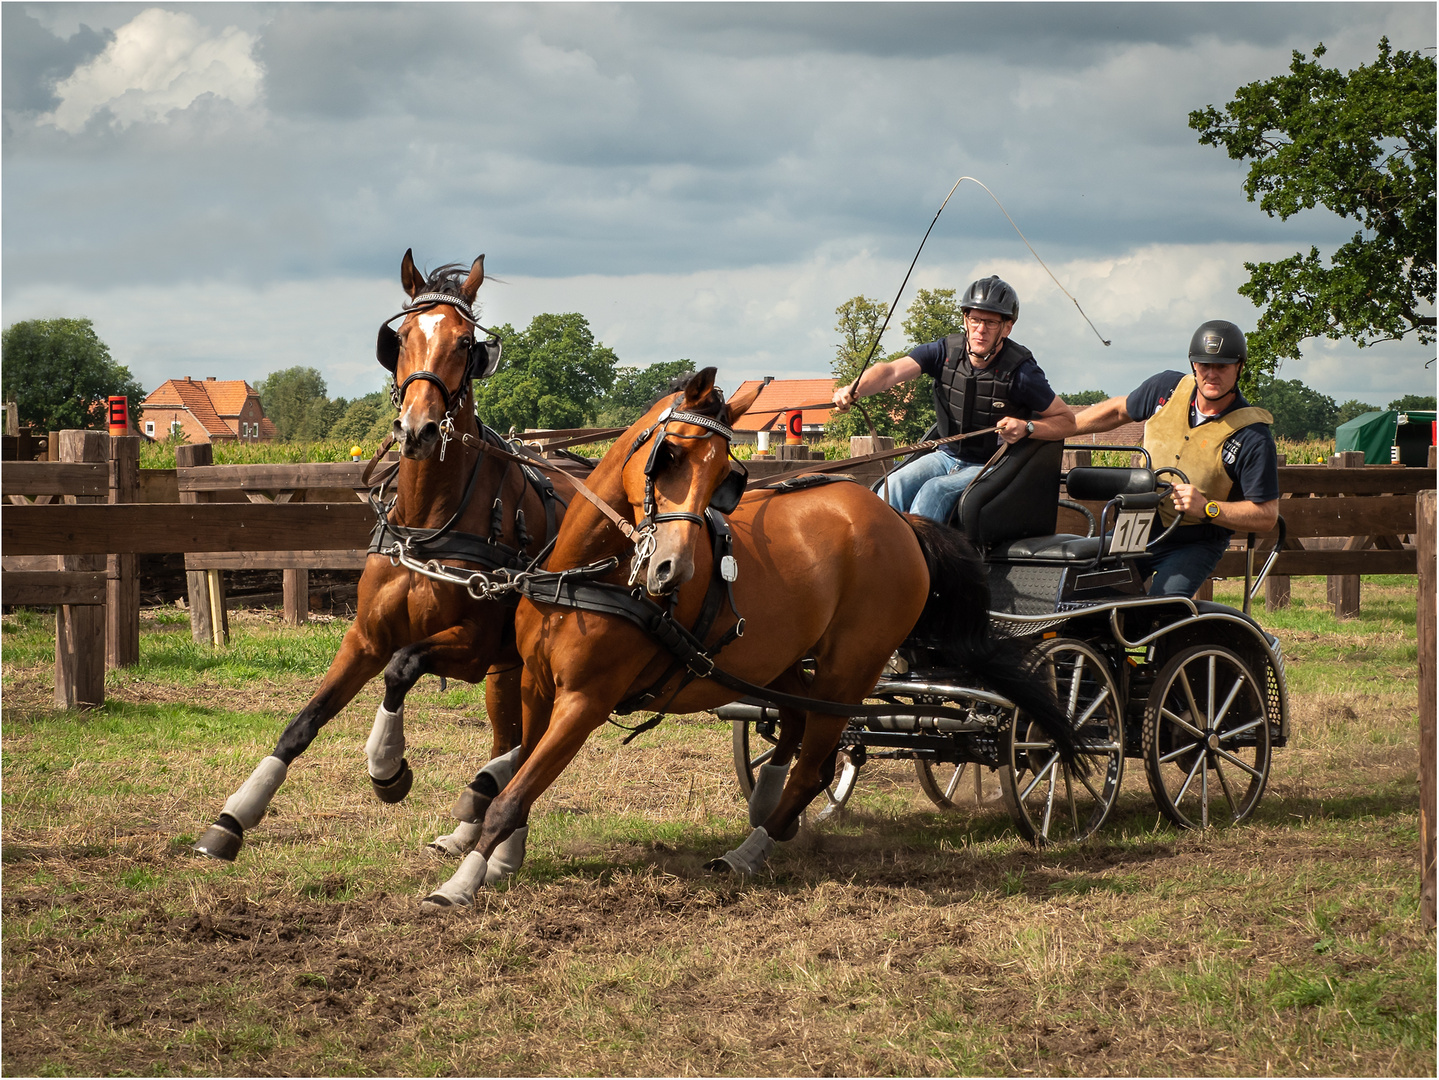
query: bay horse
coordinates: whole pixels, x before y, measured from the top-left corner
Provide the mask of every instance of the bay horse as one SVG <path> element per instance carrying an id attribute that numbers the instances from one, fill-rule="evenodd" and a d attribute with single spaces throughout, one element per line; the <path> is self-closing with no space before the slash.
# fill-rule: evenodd
<path id="1" fill-rule="evenodd" d="M 922 634 L 1026 711 L 1054 739 L 1065 761 L 1075 761 L 1075 735 L 1050 691 L 1011 662 L 988 635 L 988 586 L 980 559 L 958 531 L 897 511 L 853 481 L 749 491 L 740 502 L 729 457 L 730 426 L 753 402 L 753 393 L 725 402 L 708 367 L 690 378 L 681 391 L 654 404 L 609 450 L 586 482 L 597 505 L 574 499 L 544 573 L 523 581 L 516 618 L 524 728 L 520 767 L 487 808 L 476 847 L 449 880 L 422 902 L 429 909 L 469 904 L 488 874 L 488 859 L 515 830 L 526 829 L 530 808 L 613 711 L 643 701 L 659 712 L 705 712 L 741 696 L 747 683 L 781 703 L 781 738 L 750 803 L 751 836 L 709 867 L 745 875 L 756 873 L 777 841 L 793 837 L 803 808 L 830 782 L 847 714 L 825 709 L 856 707 L 871 693 L 888 659 L 911 634 Z M 711 534 L 714 507 L 731 511 Z"/>
<path id="2" fill-rule="evenodd" d="M 194 846 L 200 854 L 234 861 L 247 831 L 257 825 L 291 765 L 333 717 L 383 669 L 385 688 L 366 747 L 369 775 L 377 798 L 399 803 L 410 791 L 414 776 L 404 755 L 403 711 L 406 694 L 425 673 L 486 685 L 485 704 L 493 735 L 491 760 L 470 787 L 503 786 L 520 740 L 519 658 L 513 635 L 513 601 L 474 597 L 464 586 L 426 576 L 391 558 L 397 544 L 423 563 L 486 569 L 529 562 L 552 537 L 564 510 L 541 475 L 483 450 L 503 441 L 480 423 L 474 411 L 473 380 L 492 373 L 499 357 L 499 340 L 483 338 L 471 308 L 484 278 L 483 254 L 470 265 L 448 264 L 424 277 L 407 249 L 399 275 L 408 299 L 404 310 L 381 326 L 376 357 L 393 375 L 391 395 L 398 411 L 389 440 L 400 452 L 393 505 L 386 514 L 384 484 L 373 499 L 380 519 L 358 588 L 358 613 L 317 691 L 281 733 L 273 753 L 263 759 Z M 454 855 L 468 851 L 479 828 L 462 824 L 456 834 L 438 838 L 434 845 Z M 389 325 L 404 316 L 397 331 Z"/>

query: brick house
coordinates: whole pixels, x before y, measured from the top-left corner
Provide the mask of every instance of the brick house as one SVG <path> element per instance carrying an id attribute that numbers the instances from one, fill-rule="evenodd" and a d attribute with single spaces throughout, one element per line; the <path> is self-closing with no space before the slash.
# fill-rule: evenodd
<path id="1" fill-rule="evenodd" d="M 144 434 L 155 439 L 163 439 L 175 431 L 182 432 L 189 443 L 237 441 L 268 441 L 276 438 L 273 423 L 265 417 L 257 391 L 244 380 L 219 380 L 210 376 L 199 382 L 187 376 L 183 379 L 169 379 L 148 395 L 142 404 L 140 427 Z"/>
<path id="2" fill-rule="evenodd" d="M 809 379 L 778 379 L 767 377 L 762 380 L 748 380 L 740 384 L 732 396 L 736 396 L 757 385 L 761 387 L 759 394 L 749 410 L 736 421 L 734 429 L 738 441 L 754 442 L 758 431 L 771 431 L 772 444 L 783 443 L 785 434 L 785 410 L 795 406 L 826 402 L 833 396 L 835 381 L 832 377 Z M 824 426 L 835 410 L 827 407 L 802 410 L 802 431 L 806 441 L 823 438 Z"/>

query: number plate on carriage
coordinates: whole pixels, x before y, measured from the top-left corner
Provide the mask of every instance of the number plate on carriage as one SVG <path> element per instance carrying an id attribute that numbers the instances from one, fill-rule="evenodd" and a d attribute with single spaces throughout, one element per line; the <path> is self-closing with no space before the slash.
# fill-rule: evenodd
<path id="1" fill-rule="evenodd" d="M 1109 550 L 1110 554 L 1140 554 L 1145 551 L 1151 527 L 1156 513 L 1152 508 L 1148 510 L 1132 510 L 1120 512 L 1111 535 Z"/>

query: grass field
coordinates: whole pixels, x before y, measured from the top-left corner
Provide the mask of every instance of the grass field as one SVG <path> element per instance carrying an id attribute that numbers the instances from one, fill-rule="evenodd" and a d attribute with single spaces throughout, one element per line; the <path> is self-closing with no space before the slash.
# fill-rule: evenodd
<path id="1" fill-rule="evenodd" d="M 1284 641 L 1295 736 L 1276 756 L 1268 791 L 1254 819 L 1230 830 L 1180 834 L 1158 820 L 1138 762 L 1131 762 L 1116 818 L 1088 843 L 1038 852 L 1019 841 L 995 806 L 941 814 L 924 799 L 906 762 L 866 764 L 845 815 L 778 848 L 767 873 L 744 885 L 710 875 L 703 864 L 747 834 L 725 726 L 705 716 L 673 718 L 624 748 L 613 728 L 600 732 L 535 808 L 525 869 L 468 911 L 425 916 L 416 902 L 454 868 L 423 845 L 451 827 L 447 809 L 490 745 L 479 690 L 423 680 L 411 696 L 407 727 L 417 784 L 404 805 L 379 805 L 365 780 L 363 744 L 380 691 L 369 687 L 299 761 L 235 865 L 194 859 L 189 847 L 312 691 L 346 628 L 338 619 L 285 630 L 274 613 L 233 613 L 234 644 L 221 651 L 194 645 L 182 611 L 146 612 L 138 667 L 109 674 L 105 708 L 83 716 L 52 711 L 53 618 L 30 612 L 5 616 L 3 627 L 3 1072 L 7 1075 L 166 1074 L 1420 1075 L 1435 1075 L 1435 945 L 1418 918 L 1417 684 L 1413 578 L 1366 578 L 1361 618 L 1338 623 L 1325 612 L 1323 580 L 1294 579 L 1294 607 L 1260 619 Z"/>

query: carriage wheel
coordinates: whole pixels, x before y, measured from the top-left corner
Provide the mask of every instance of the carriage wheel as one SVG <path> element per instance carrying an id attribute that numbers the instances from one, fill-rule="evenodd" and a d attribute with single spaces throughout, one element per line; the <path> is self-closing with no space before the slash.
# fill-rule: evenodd
<path id="1" fill-rule="evenodd" d="M 756 772 L 759 766 L 768 762 L 774 751 L 777 741 L 772 734 L 751 735 L 756 724 L 748 721 L 732 721 L 732 738 L 734 761 L 741 789 L 747 800 L 753 791 Z M 817 798 L 806 811 L 806 816 L 815 823 L 826 821 L 841 810 L 853 792 L 858 770 L 846 747 L 839 747 L 834 781 L 825 789 L 823 806 Z"/>
<path id="2" fill-rule="evenodd" d="M 968 762 L 954 763 L 936 761 L 924 758 L 915 758 L 915 769 L 920 787 L 933 803 L 943 811 L 957 811 L 963 806 L 981 806 L 994 803 L 1002 797 L 995 769 Z"/>
<path id="3" fill-rule="evenodd" d="M 1161 812 L 1178 826 L 1195 829 L 1241 821 L 1256 808 L 1266 785 L 1270 762 L 1270 733 L 1262 686 L 1248 665 L 1231 650 L 1218 646 L 1192 646 L 1177 653 L 1162 668 L 1147 701 L 1143 731 L 1143 755 L 1150 789 Z"/>
<path id="4" fill-rule="evenodd" d="M 1035 845 L 1084 839 L 1096 831 L 1110 814 L 1120 790 L 1124 763 L 1123 710 L 1117 687 L 1103 654 L 1081 640 L 1060 638 L 1045 643 L 1039 648 L 1037 673 L 1046 679 L 1082 743 L 1087 776 L 1060 762 L 1054 741 L 1037 725 L 1019 713 L 1008 729 L 1007 756 L 999 775 L 1006 804 L 1017 830 Z"/>

